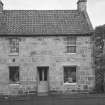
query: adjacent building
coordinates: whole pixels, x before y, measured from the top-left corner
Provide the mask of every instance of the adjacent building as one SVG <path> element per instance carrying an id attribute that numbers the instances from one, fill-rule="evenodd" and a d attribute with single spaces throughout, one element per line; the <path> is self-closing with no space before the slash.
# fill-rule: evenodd
<path id="1" fill-rule="evenodd" d="M 23 94 L 27 92 L 34 92 L 38 94 L 43 93 L 53 93 L 51 92 L 60 93 L 68 93 L 77 92 L 90 91 L 94 88 L 95 76 L 94 70 L 92 66 L 93 64 L 93 58 L 92 53 L 93 51 L 92 38 L 93 29 L 89 18 L 87 12 L 86 8 L 87 4 L 87 0 L 78 0 L 77 5 L 77 10 L 4 10 L 2 1 L 0 1 L 0 94 L 6 94 L 10 95 L 19 94 Z"/>

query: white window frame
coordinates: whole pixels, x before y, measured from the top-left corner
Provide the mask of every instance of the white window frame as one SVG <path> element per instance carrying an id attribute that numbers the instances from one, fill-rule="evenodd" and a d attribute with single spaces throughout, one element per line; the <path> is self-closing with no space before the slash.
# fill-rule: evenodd
<path id="1" fill-rule="evenodd" d="M 9 38 L 9 55 L 19 55 L 19 38 L 15 37 L 13 38 Z"/>
<path id="2" fill-rule="evenodd" d="M 75 54 L 76 52 L 76 46 L 77 48 L 76 43 L 77 38 L 74 36 L 69 36 L 64 39 L 66 47 L 66 53 L 69 54 Z M 74 47 L 75 51 L 73 53 L 72 50 L 68 50 L 71 48 Z M 73 41 L 74 39 L 74 43 Z"/>

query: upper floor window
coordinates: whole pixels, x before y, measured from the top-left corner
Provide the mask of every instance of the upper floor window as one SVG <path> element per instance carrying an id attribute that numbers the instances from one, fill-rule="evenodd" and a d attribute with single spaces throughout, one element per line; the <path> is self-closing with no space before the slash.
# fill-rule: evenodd
<path id="1" fill-rule="evenodd" d="M 10 50 L 10 54 L 14 54 L 13 55 L 15 54 L 18 55 L 19 53 L 19 39 L 17 38 L 10 38 L 9 41 Z"/>
<path id="2" fill-rule="evenodd" d="M 76 53 L 76 37 L 67 37 L 65 38 L 66 46 L 66 52 L 69 53 Z"/>

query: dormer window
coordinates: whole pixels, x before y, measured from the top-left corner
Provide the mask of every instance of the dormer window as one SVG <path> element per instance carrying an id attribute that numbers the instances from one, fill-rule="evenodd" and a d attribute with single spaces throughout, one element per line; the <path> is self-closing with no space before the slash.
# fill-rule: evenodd
<path id="1" fill-rule="evenodd" d="M 10 51 L 10 55 L 19 55 L 19 39 L 17 38 L 10 38 L 9 41 L 9 46 L 10 50 L 8 51 Z"/>

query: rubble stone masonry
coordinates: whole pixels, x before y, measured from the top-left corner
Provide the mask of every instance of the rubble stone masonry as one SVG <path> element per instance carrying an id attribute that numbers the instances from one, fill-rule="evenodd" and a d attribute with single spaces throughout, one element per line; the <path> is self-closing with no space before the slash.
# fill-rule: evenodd
<path id="1" fill-rule="evenodd" d="M 49 66 L 48 83 L 49 91 L 54 91 L 61 92 L 66 93 L 64 92 L 81 91 L 88 90 L 88 91 L 94 88 L 95 77 L 93 68 L 92 67 L 93 60 L 92 57 L 92 45 L 90 36 L 77 36 L 76 49 L 76 53 L 72 54 L 68 53 L 66 53 L 66 45 L 64 39 L 65 36 L 37 36 L 35 37 L 20 37 L 19 48 L 19 54 L 18 56 L 12 55 L 10 55 L 9 50 L 9 42 L 7 37 L 1 37 L 0 40 L 0 93 L 3 94 L 17 94 L 26 92 L 33 91 L 37 92 L 37 67 L 40 66 Z M 66 66 L 71 66 L 73 65 L 77 66 L 76 75 L 77 82 L 74 84 L 65 84 L 64 81 L 64 72 L 63 67 Z M 9 78 L 9 66 L 18 66 L 20 67 L 19 72 L 19 82 L 15 84 L 11 84 Z M 14 63 L 13 59 L 15 59 Z"/>

